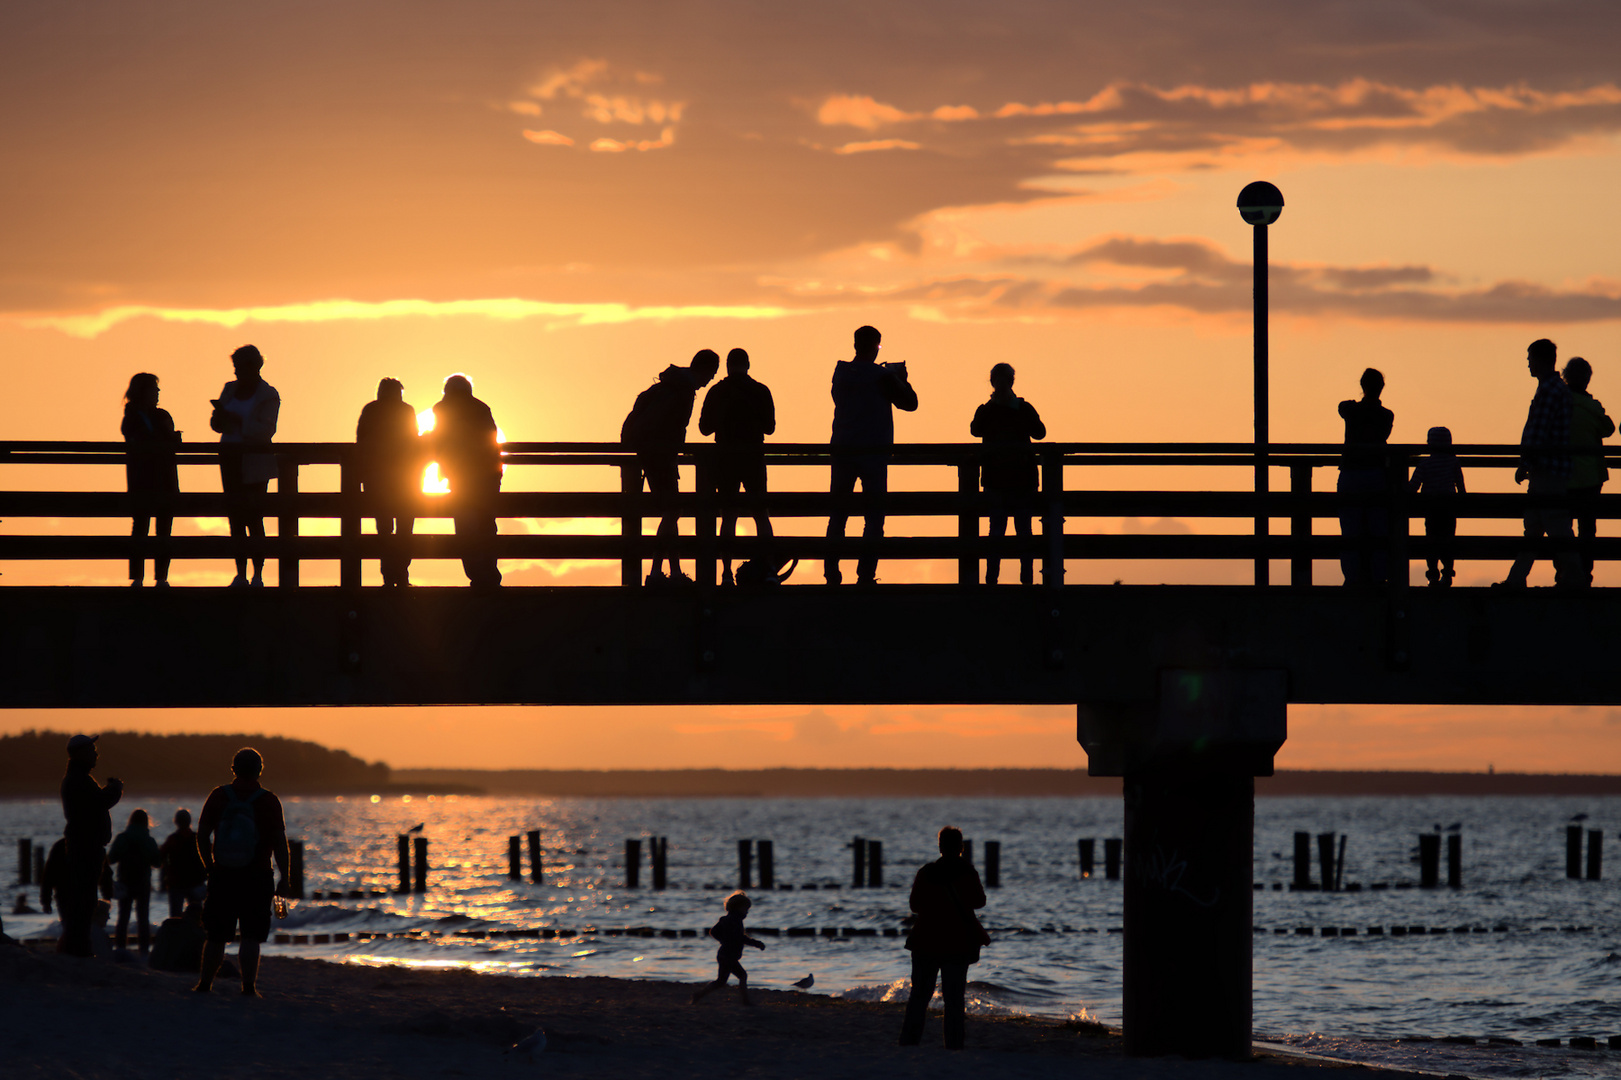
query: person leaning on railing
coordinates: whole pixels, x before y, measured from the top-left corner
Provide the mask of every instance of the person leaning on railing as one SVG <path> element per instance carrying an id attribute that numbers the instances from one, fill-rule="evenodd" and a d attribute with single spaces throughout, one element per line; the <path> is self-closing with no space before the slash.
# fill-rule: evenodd
<path id="1" fill-rule="evenodd" d="M 181 439 L 170 414 L 158 406 L 159 388 L 157 375 L 139 372 L 131 378 L 126 394 L 121 432 L 126 444 L 126 469 L 127 489 L 134 505 L 131 535 L 135 539 L 146 538 L 151 530 L 164 540 L 171 535 L 173 519 L 171 500 L 178 492 L 178 477 L 174 449 Z M 154 586 L 167 588 L 170 560 L 166 555 L 153 558 Z M 133 557 L 128 561 L 131 587 L 142 587 L 144 578 L 144 557 Z"/>
<path id="2" fill-rule="evenodd" d="M 222 489 L 232 504 L 228 515 L 233 539 L 265 539 L 263 517 L 248 508 L 266 493 L 269 481 L 277 476 L 276 458 L 270 453 L 241 453 L 242 446 L 268 446 L 277 431 L 280 401 L 278 392 L 260 377 L 264 359 L 255 345 L 244 345 L 230 356 L 237 379 L 226 383 L 219 398 L 212 401 L 211 429 L 221 434 L 222 453 L 220 461 Z M 248 586 L 246 557 L 237 557 L 233 588 Z M 262 587 L 263 556 L 254 556 L 251 586 Z"/>
<path id="3" fill-rule="evenodd" d="M 357 424 L 356 447 L 363 492 L 371 496 L 376 514 L 376 530 L 386 549 L 380 563 L 385 587 L 408 587 L 410 558 L 404 548 L 413 532 L 414 517 L 409 510 L 420 488 L 422 465 L 415 409 L 403 400 L 403 383 L 393 378 L 381 379 L 375 400 L 364 405 Z"/>
<path id="4" fill-rule="evenodd" d="M 1609 475 L 1603 456 L 1603 440 L 1615 433 L 1615 423 L 1606 413 L 1602 404 L 1587 391 L 1593 375 L 1591 365 L 1583 357 L 1574 357 L 1566 363 L 1562 376 L 1573 397 L 1570 436 L 1572 451 L 1571 474 L 1568 491 L 1574 516 L 1580 562 L 1577 571 L 1577 584 L 1591 586 L 1594 566 L 1590 544 L 1597 536 L 1596 502 Z"/>
<path id="5" fill-rule="evenodd" d="M 473 384 L 466 375 L 457 373 L 445 380 L 442 400 L 433 406 L 434 428 L 422 437 L 432 448 L 429 456 L 436 462 L 455 499 L 454 532 L 464 548 L 462 566 L 471 586 L 481 590 L 499 588 L 502 578 L 492 546 L 498 531 L 494 504 L 503 479 L 498 427 L 489 406 L 473 396 Z"/>
<path id="6" fill-rule="evenodd" d="M 1039 483 L 1038 461 L 1030 448 L 1030 441 L 1044 439 L 1047 431 L 1035 408 L 1012 392 L 1016 373 L 1010 364 L 999 363 L 992 367 L 989 379 L 994 390 L 989 401 L 979 406 L 970 425 L 971 434 L 985 442 L 981 462 L 981 485 L 988 502 L 988 531 L 993 550 L 986 566 L 985 582 L 992 585 L 998 583 L 1001 558 L 1000 544 L 1006 532 L 1008 518 L 1012 516 L 1017 536 L 1028 543 L 1032 535 L 1031 519 Z M 1020 557 L 1020 584 L 1034 584 L 1033 558 L 1027 553 Z"/>

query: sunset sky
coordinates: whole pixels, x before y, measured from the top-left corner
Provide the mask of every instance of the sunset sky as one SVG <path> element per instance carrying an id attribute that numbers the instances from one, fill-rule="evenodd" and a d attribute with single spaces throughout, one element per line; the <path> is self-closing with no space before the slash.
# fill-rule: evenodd
<path id="1" fill-rule="evenodd" d="M 0 438 L 114 439 L 128 375 L 152 370 L 180 429 L 201 440 L 235 346 L 257 343 L 283 400 L 279 441 L 347 440 L 380 375 L 398 376 L 418 409 L 431 405 L 446 374 L 465 370 L 511 440 L 612 440 L 636 392 L 699 348 L 746 347 L 779 401 L 779 440 L 825 441 L 832 415 L 827 380 L 860 323 L 883 329 L 886 360 L 907 360 L 922 408 L 896 422 L 901 441 L 963 441 L 992 363 L 1008 360 L 1056 440 L 1244 441 L 1251 436 L 1250 235 L 1233 206 L 1240 187 L 1261 177 L 1281 187 L 1288 205 L 1273 231 L 1272 437 L 1281 441 L 1338 441 L 1336 406 L 1370 364 L 1385 372 L 1398 442 L 1442 423 L 1462 442 L 1515 441 L 1532 391 L 1524 346 L 1542 335 L 1594 363 L 1594 394 L 1621 402 L 1620 87 L 1614 68 L 1621 8 L 1606 0 L 1158 3 L 593 3 L 94 3 L 8 4 L 0 17 L 0 203 L 7 208 L 0 268 L 0 345 L 11 391 L 0 399 Z M 164 730 L 261 730 L 319 739 L 400 766 L 1084 765 L 1070 709 L 370 710 L 105 716 L 11 712 L 0 730 L 72 724 Z M 1282 766 L 1621 771 L 1621 710 L 1294 709 Z M 1244 581 L 1245 567 L 1075 566 L 1071 581 Z M 118 564 L 8 564 L 3 583 L 122 583 Z M 511 585 L 605 583 L 610 567 L 534 562 L 506 567 Z M 3 486 L 118 489 L 121 470 L 13 471 Z M 1209 522 L 1089 521 L 1103 531 L 1215 529 Z M 1176 475 L 1096 481 L 1168 488 L 1245 479 Z M 229 568 L 178 564 L 176 585 L 223 585 Z M 613 478 L 511 477 L 507 487 L 613 486 Z M 461 575 L 450 563 L 418 565 L 415 580 L 456 585 Z M 1504 566 L 1460 566 L 1460 584 L 1484 584 Z M 213 491 L 213 470 L 192 470 L 185 487 Z M 925 565 L 885 572 L 890 580 L 929 580 Z M 1471 490 L 1509 489 L 1506 476 L 1477 475 Z M 517 521 L 503 529 L 575 529 L 566 523 Z M 63 523 L 15 521 L 7 530 L 62 529 Z"/>

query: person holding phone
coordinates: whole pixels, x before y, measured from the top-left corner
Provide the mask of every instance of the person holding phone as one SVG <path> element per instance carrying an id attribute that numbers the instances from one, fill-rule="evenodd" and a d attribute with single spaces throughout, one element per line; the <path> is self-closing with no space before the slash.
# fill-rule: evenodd
<path id="1" fill-rule="evenodd" d="M 260 376 L 264 360 L 257 346 L 244 345 L 233 352 L 231 358 L 236 378 L 225 385 L 219 398 L 212 401 L 211 429 L 221 434 L 222 453 L 220 462 L 222 489 L 233 504 L 229 516 L 232 538 L 265 539 L 263 518 L 250 507 L 267 492 L 268 483 L 277 473 L 276 459 L 271 453 L 244 453 L 243 447 L 269 445 L 276 431 L 280 404 L 279 393 Z M 236 575 L 230 587 L 262 587 L 263 556 L 255 556 L 251 583 L 247 575 L 247 557 L 236 558 Z"/>

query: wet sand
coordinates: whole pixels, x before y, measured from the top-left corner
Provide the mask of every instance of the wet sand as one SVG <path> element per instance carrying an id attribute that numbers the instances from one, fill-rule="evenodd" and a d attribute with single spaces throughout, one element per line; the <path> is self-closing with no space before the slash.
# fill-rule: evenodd
<path id="1" fill-rule="evenodd" d="M 1264 1055 L 1251 1063 L 1126 1059 L 1116 1034 L 1028 1018 L 970 1018 L 968 1049 L 954 1054 L 942 1049 L 939 1015 L 932 1016 L 921 1048 L 896 1046 L 903 1007 L 773 991 L 756 992 L 754 1008 L 743 1007 L 732 990 L 689 1006 L 692 985 L 594 978 L 516 978 L 457 970 L 380 968 L 268 957 L 260 975 L 260 999 L 244 998 L 237 981 L 221 978 L 210 996 L 191 992 L 192 977 L 0 944 L 0 1055 L 7 1078 L 107 1078 L 111 1080 L 217 1080 L 221 1077 L 412 1077 L 484 1076 L 537 1071 L 563 1076 L 705 1078 L 747 1077 L 1020 1078 L 1072 1077 L 1295 1080 L 1335 1067 Z M 547 1031 L 548 1049 L 532 1059 L 505 1050 L 540 1026 Z"/>

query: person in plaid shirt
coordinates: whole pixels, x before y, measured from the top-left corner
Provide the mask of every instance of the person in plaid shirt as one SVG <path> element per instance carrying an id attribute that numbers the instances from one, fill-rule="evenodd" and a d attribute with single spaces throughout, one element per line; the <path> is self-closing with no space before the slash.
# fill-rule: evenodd
<path id="1" fill-rule="evenodd" d="M 1556 505 L 1529 508 L 1524 518 L 1524 535 L 1531 542 L 1545 537 L 1564 548 L 1552 554 L 1557 585 L 1568 587 L 1578 585 L 1574 554 L 1569 544 L 1573 537 L 1571 512 L 1566 498 L 1571 470 L 1569 443 L 1574 400 L 1569 388 L 1557 373 L 1557 346 L 1549 339 L 1537 339 L 1527 349 L 1528 372 L 1539 381 L 1521 438 L 1521 463 L 1515 474 L 1516 483 L 1528 481 L 1528 494 L 1556 499 Z M 1493 587 L 1524 588 L 1537 554 L 1535 546 L 1522 552 L 1511 567 L 1507 579 Z"/>

